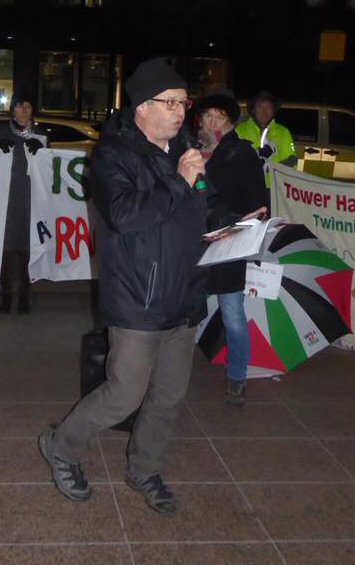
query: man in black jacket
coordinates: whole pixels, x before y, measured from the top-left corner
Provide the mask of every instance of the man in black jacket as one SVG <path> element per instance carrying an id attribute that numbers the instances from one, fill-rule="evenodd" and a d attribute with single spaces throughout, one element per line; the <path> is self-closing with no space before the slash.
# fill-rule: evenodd
<path id="1" fill-rule="evenodd" d="M 108 326 L 110 347 L 106 367 L 107 381 L 79 402 L 73 410 L 55 431 L 42 434 L 39 439 L 41 453 L 50 465 L 57 488 L 69 498 L 79 501 L 86 500 L 92 493 L 80 466 L 81 455 L 90 438 L 96 433 L 124 419 L 141 405 L 128 445 L 128 471 L 125 479 L 129 486 L 143 493 L 148 504 L 159 513 L 173 513 L 176 508 L 176 499 L 160 475 L 161 460 L 178 407 L 186 392 L 190 375 L 196 325 L 206 314 L 204 273 L 195 266 L 202 252 L 201 234 L 205 231 L 205 198 L 193 188 L 198 174 L 204 173 L 204 162 L 198 149 L 186 149 L 179 136 L 189 104 L 184 79 L 162 58 L 141 63 L 125 85 L 132 106 L 114 115 L 93 155 L 91 167 L 93 196 L 100 216 L 98 244 L 100 297 L 104 322 Z"/>

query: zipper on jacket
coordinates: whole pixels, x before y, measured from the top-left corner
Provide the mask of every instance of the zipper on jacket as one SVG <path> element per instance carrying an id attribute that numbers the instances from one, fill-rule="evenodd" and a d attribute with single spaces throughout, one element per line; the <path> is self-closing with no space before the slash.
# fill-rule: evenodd
<path id="1" fill-rule="evenodd" d="M 157 261 L 153 261 L 150 272 L 149 276 L 147 289 L 145 301 L 145 310 L 148 310 L 149 307 L 154 294 L 155 287 L 157 274 L 157 269 L 158 265 Z"/>

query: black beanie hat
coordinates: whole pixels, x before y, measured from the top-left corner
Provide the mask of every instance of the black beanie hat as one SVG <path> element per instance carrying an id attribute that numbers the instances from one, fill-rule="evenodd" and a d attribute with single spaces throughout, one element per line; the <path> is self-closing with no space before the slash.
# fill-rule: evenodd
<path id="1" fill-rule="evenodd" d="M 141 63 L 134 72 L 128 79 L 126 83 L 126 91 L 130 98 L 132 108 L 134 108 L 164 91 L 168 89 L 187 89 L 187 84 L 184 78 L 178 74 L 168 62 L 163 58 L 156 58 Z"/>
<path id="2" fill-rule="evenodd" d="M 10 106 L 10 113 L 12 113 L 14 109 L 17 104 L 22 104 L 25 102 L 29 102 L 33 108 L 33 102 L 32 98 L 29 93 L 26 90 L 22 89 L 14 92 L 11 99 Z"/>
<path id="3" fill-rule="evenodd" d="M 226 113 L 229 119 L 232 123 L 236 123 L 238 121 L 240 114 L 240 108 L 238 103 L 233 94 L 227 93 L 223 91 L 212 93 L 207 95 L 198 102 L 197 109 L 197 113 L 200 114 L 207 110 L 211 108 L 222 110 Z"/>

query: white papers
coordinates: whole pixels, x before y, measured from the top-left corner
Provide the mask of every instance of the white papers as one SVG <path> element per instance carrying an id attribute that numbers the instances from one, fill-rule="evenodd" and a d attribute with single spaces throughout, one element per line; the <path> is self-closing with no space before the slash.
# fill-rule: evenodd
<path id="1" fill-rule="evenodd" d="M 231 234 L 236 233 L 243 229 L 249 228 L 253 226 L 252 220 L 243 221 L 232 224 L 220 229 L 211 232 L 205 233 L 202 237 L 204 241 L 211 242 L 216 241 L 231 235 Z"/>
<path id="2" fill-rule="evenodd" d="M 276 263 L 261 262 L 259 266 L 252 262 L 248 262 L 246 272 L 246 283 L 244 293 L 245 294 L 253 298 L 265 298 L 275 300 L 277 299 L 279 294 L 284 267 Z"/>
<path id="3" fill-rule="evenodd" d="M 233 261 L 240 259 L 246 259 L 259 253 L 264 239 L 267 232 L 274 229 L 277 224 L 286 223 L 284 219 L 275 217 L 265 221 L 254 219 L 238 223 L 239 227 L 248 227 L 248 229 L 242 229 L 222 238 L 212 242 L 202 256 L 198 263 L 199 266 L 206 266 Z"/>

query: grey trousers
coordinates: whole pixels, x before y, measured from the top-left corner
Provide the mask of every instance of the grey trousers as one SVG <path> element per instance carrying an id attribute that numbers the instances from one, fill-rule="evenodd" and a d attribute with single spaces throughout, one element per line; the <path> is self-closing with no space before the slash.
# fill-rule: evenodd
<path id="1" fill-rule="evenodd" d="M 110 347 L 106 367 L 107 380 L 90 394 L 78 402 L 56 430 L 54 440 L 54 453 L 65 460 L 74 463 L 79 461 L 92 436 L 124 419 L 142 404 L 131 435 L 128 447 L 128 464 L 130 473 L 142 476 L 158 473 L 161 461 L 173 422 L 176 418 L 179 406 L 185 395 L 189 381 L 194 347 L 195 327 L 180 326 L 169 330 L 149 332 L 109 327 L 109 343 Z"/>

